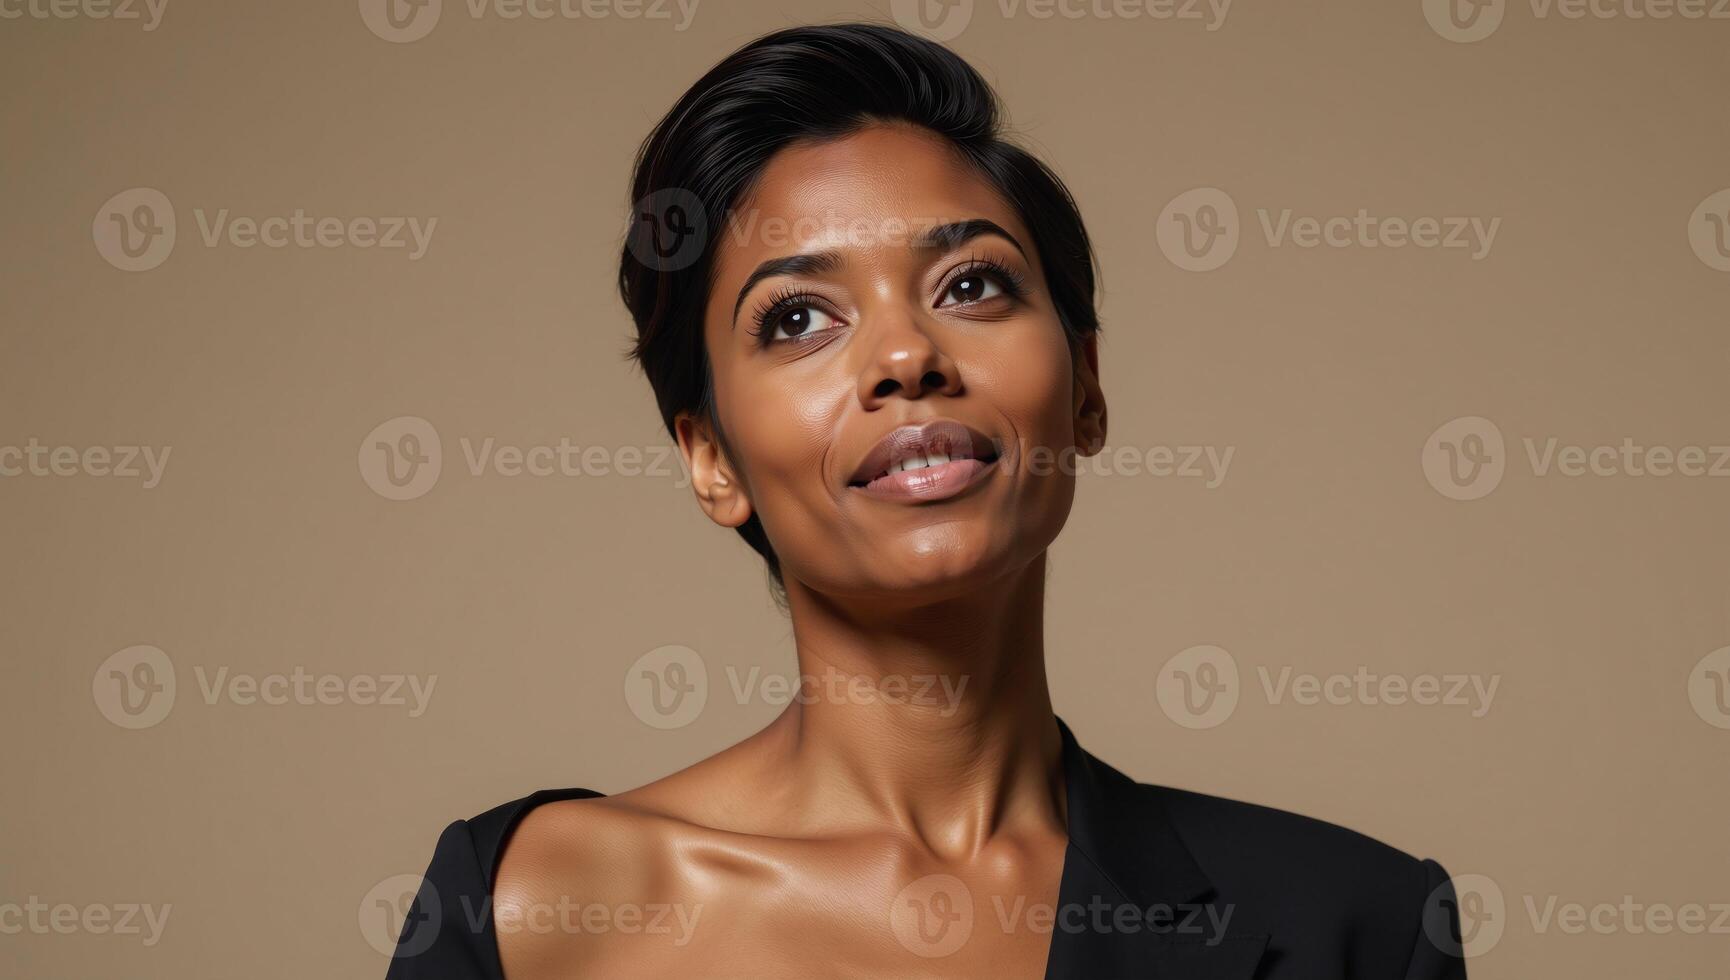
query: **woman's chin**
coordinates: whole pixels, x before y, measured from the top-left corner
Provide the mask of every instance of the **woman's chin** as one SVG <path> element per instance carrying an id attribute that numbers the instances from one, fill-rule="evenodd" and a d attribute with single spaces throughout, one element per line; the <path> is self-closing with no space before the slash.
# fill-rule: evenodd
<path id="1" fill-rule="evenodd" d="M 953 534 L 946 535 L 941 547 L 931 547 L 931 542 L 907 541 L 899 547 L 877 548 L 869 569 L 847 581 L 832 581 L 815 587 L 819 591 L 838 598 L 849 597 L 882 601 L 892 605 L 914 607 L 980 594 L 987 590 L 1004 588 L 1004 579 L 1044 550 L 1035 548 L 1025 557 L 1019 556 L 1020 549 L 1001 541 L 958 541 Z"/>

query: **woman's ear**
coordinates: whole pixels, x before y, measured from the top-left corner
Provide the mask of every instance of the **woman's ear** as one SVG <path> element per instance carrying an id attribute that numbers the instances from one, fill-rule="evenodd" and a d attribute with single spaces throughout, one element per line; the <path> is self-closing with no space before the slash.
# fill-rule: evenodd
<path id="1" fill-rule="evenodd" d="M 722 526 L 735 528 L 745 523 L 752 515 L 752 506 L 719 438 L 714 425 L 708 417 L 686 411 L 675 416 L 675 431 L 682 456 L 700 506 L 713 521 Z"/>
<path id="2" fill-rule="evenodd" d="M 1081 455 L 1091 457 L 1103 448 L 1107 431 L 1107 409 L 1099 379 L 1097 341 L 1098 333 L 1092 333 L 1075 345 L 1073 393 L 1074 392 L 1074 426 L 1076 451 Z"/>

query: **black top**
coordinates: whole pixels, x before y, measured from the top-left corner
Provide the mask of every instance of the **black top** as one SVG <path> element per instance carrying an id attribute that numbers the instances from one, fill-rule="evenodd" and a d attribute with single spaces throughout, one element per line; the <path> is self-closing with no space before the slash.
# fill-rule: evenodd
<path id="1" fill-rule="evenodd" d="M 1061 720 L 1069 834 L 1046 978 L 1212 980 L 1465 980 L 1454 894 L 1444 869 L 1344 828 L 1278 810 L 1133 781 L 1081 749 Z M 533 808 L 549 801 L 602 796 L 589 789 L 545 790 L 449 825 L 441 835 L 388 971 L 386 980 L 504 980 L 489 902 L 498 858 L 515 825 Z"/>

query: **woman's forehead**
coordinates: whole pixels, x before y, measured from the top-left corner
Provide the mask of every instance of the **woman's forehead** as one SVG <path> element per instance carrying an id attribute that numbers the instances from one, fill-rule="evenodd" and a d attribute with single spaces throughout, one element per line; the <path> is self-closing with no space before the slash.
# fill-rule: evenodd
<path id="1" fill-rule="evenodd" d="M 821 249 L 906 248 L 924 228 L 978 218 L 991 220 L 1026 241 L 1018 215 L 956 148 L 937 135 L 906 125 L 874 125 L 842 138 L 793 145 L 774 155 L 749 194 L 731 214 L 721 231 L 720 272 L 768 257 Z"/>

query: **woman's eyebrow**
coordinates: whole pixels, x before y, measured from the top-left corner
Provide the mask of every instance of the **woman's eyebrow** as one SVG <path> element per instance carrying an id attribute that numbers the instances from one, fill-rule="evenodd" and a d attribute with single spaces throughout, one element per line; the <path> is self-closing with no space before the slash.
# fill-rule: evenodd
<path id="1" fill-rule="evenodd" d="M 1008 241 L 1026 258 L 1026 251 L 1018 240 L 1005 229 L 996 223 L 984 218 L 976 218 L 936 226 L 921 233 L 913 242 L 914 248 L 927 249 L 952 250 L 972 239 L 986 235 L 996 235 Z"/>
<path id="2" fill-rule="evenodd" d="M 764 279 L 779 275 L 816 275 L 829 272 L 840 266 L 843 261 L 839 252 L 831 250 L 793 255 L 763 261 L 746 279 L 737 296 L 731 322 L 736 326 L 738 315 L 744 300 L 754 286 Z"/>

